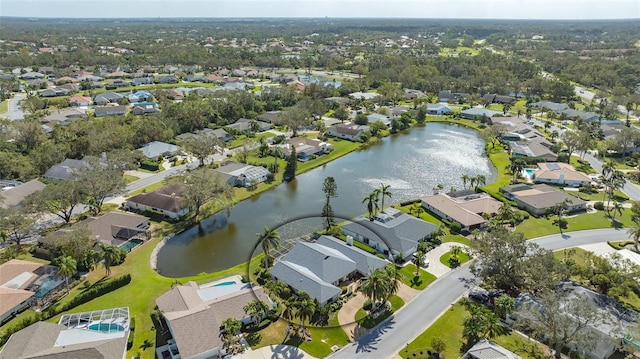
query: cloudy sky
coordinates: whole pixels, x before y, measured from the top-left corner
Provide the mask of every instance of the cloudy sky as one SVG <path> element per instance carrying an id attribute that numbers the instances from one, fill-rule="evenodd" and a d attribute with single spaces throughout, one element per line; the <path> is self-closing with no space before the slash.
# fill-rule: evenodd
<path id="1" fill-rule="evenodd" d="M 640 19 L 640 0 L 0 0 L 0 16 L 77 18 L 188 17 L 353 17 L 432 18 L 524 19 Z"/>

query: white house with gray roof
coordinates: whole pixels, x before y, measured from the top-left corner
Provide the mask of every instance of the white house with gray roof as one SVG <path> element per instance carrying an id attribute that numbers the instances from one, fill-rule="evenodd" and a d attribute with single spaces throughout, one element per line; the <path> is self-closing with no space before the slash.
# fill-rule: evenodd
<path id="1" fill-rule="evenodd" d="M 460 116 L 460 117 L 473 120 L 477 118 L 481 118 L 484 117 L 489 118 L 493 117 L 493 116 L 501 113 L 502 112 L 487 109 L 479 107 L 475 107 L 465 110 L 461 111 Z"/>
<path id="2" fill-rule="evenodd" d="M 245 164 L 232 161 L 229 161 L 222 163 L 220 167 L 214 170 L 224 178 L 226 182 L 234 186 L 245 187 L 250 187 L 266 181 L 271 173 L 264 167 Z"/>
<path id="3" fill-rule="evenodd" d="M 162 156 L 172 156 L 177 154 L 180 148 L 178 146 L 163 142 L 158 141 L 154 141 L 145 145 L 137 150 L 142 152 L 144 156 L 150 159 L 155 160 Z"/>
<path id="4" fill-rule="evenodd" d="M 341 292 L 340 284 L 347 283 L 357 277 L 367 275 L 370 271 L 384 267 L 387 263 L 386 261 L 349 245 L 333 237 L 323 236 L 313 243 L 301 242 L 297 244 L 273 266 L 270 272 L 274 279 L 282 281 L 291 287 L 297 292 L 304 291 L 324 305 L 337 299 Z"/>
<path id="5" fill-rule="evenodd" d="M 427 240 L 439 227 L 434 224 L 430 223 L 404 213 L 394 208 L 388 208 L 377 214 L 371 219 L 364 217 L 358 217 L 353 221 L 342 226 L 342 233 L 348 236 L 352 236 L 356 240 L 368 245 L 392 259 L 401 253 L 405 260 L 411 256 L 417 249 L 418 242 Z"/>

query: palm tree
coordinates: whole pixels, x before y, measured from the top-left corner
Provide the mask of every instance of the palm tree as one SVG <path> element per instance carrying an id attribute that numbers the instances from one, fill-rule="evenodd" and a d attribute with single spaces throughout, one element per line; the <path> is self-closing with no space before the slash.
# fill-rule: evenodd
<path id="1" fill-rule="evenodd" d="M 425 253 L 421 251 L 417 251 L 414 255 L 412 261 L 412 262 L 416 267 L 416 277 L 420 276 L 419 275 L 420 266 L 422 266 L 426 257 Z"/>
<path id="2" fill-rule="evenodd" d="M 238 319 L 234 318 L 226 318 L 221 324 L 222 329 L 221 333 L 226 339 L 230 339 L 230 338 L 238 333 L 242 327 L 241 323 Z"/>
<path id="3" fill-rule="evenodd" d="M 275 297 L 282 297 L 282 296 L 287 289 L 287 285 L 283 282 L 279 280 L 269 280 L 265 285 L 269 292 L 270 297 L 275 300 Z"/>
<path id="4" fill-rule="evenodd" d="M 269 308 L 267 304 L 258 299 L 248 302 L 243 308 L 244 312 L 251 317 L 253 321 L 256 325 L 260 323 L 260 319 L 265 316 Z"/>
<path id="5" fill-rule="evenodd" d="M 556 209 L 557 215 L 557 222 L 561 236 L 563 233 L 563 229 L 564 225 L 563 224 L 563 220 L 562 216 L 565 214 L 567 205 L 573 203 L 569 198 L 566 198 L 562 203 L 558 204 Z"/>
<path id="6" fill-rule="evenodd" d="M 506 318 L 509 313 L 515 309 L 515 302 L 513 298 L 508 295 L 504 294 L 494 300 L 494 304 L 496 313 L 502 318 Z"/>
<path id="7" fill-rule="evenodd" d="M 278 159 L 284 157 L 283 152 L 281 148 L 276 146 L 273 150 L 274 162 L 273 167 L 271 172 L 276 173 L 280 172 L 279 171 Z"/>
<path id="8" fill-rule="evenodd" d="M 151 314 L 152 318 L 159 324 L 162 330 L 164 330 L 163 323 L 162 325 L 162 320 L 164 313 L 164 312 L 157 307 L 156 307 L 152 313 Z"/>
<path id="9" fill-rule="evenodd" d="M 506 115 L 508 111 L 512 108 L 512 104 L 508 103 L 505 103 L 503 106 L 503 114 Z"/>
<path id="10" fill-rule="evenodd" d="M 111 273 L 111 266 L 119 262 L 121 258 L 122 253 L 121 252 L 122 250 L 118 247 L 113 245 L 109 245 L 99 244 L 102 251 L 103 267 L 104 265 L 106 275 L 109 276 Z"/>
<path id="11" fill-rule="evenodd" d="M 297 316 L 300 321 L 299 325 L 301 330 L 304 330 L 305 326 L 305 320 L 310 321 L 317 309 L 316 305 L 316 301 L 312 298 L 304 291 L 299 291 L 298 295 L 294 303 L 293 303 L 296 310 Z"/>
<path id="12" fill-rule="evenodd" d="M 463 174 L 461 177 L 461 178 L 463 182 L 463 188 L 466 189 L 466 186 L 470 179 L 470 176 L 466 174 Z"/>
<path id="13" fill-rule="evenodd" d="M 627 233 L 634 241 L 634 248 L 637 253 L 639 251 L 638 246 L 638 245 L 640 241 L 640 221 L 635 220 L 633 221 L 632 222 L 632 226 L 627 229 Z"/>
<path id="14" fill-rule="evenodd" d="M 623 209 L 623 208 L 622 204 L 618 201 L 614 201 L 612 208 L 611 206 L 610 214 L 613 221 L 615 221 L 615 216 L 616 212 L 620 215 L 622 215 Z"/>
<path id="15" fill-rule="evenodd" d="M 360 288 L 363 294 L 375 304 L 381 301 L 386 298 L 389 294 L 391 290 L 390 286 L 389 277 L 385 269 L 379 269 L 369 273 L 369 276 L 365 279 Z M 374 304 L 374 308 L 376 307 Z"/>
<path id="16" fill-rule="evenodd" d="M 280 249 L 280 235 L 275 229 L 271 229 L 265 225 L 263 234 L 259 233 L 256 234 L 261 244 L 263 251 L 265 255 L 265 268 L 269 267 L 272 260 L 270 253 L 271 249 Z"/>
<path id="17" fill-rule="evenodd" d="M 368 196 L 363 199 L 362 203 L 368 202 L 367 203 L 367 208 L 369 213 L 369 217 L 372 218 L 379 208 L 378 205 L 380 191 L 381 190 L 377 189 L 373 191 L 368 195 Z"/>
<path id="18" fill-rule="evenodd" d="M 511 220 L 515 218 L 515 214 L 511 206 L 503 203 L 498 212 L 498 216 L 503 223 L 506 222 L 511 222 Z"/>
<path id="19" fill-rule="evenodd" d="M 384 207 L 385 197 L 393 198 L 392 197 L 393 194 L 389 191 L 390 185 L 387 185 L 381 184 L 381 188 L 379 193 L 381 197 L 381 210 L 385 211 L 384 210 L 385 206 Z"/>
<path id="20" fill-rule="evenodd" d="M 394 265 L 388 265 L 385 267 L 385 271 L 388 278 L 389 286 L 389 291 L 388 295 L 395 295 L 398 291 L 400 286 L 401 280 L 402 275 L 398 267 Z"/>
<path id="21" fill-rule="evenodd" d="M 70 256 L 64 256 L 57 259 L 58 270 L 58 274 L 63 276 L 65 279 L 65 284 L 68 293 L 69 291 L 69 286 L 68 279 L 72 276 L 77 272 L 77 261 Z"/>
<path id="22" fill-rule="evenodd" d="M 518 176 L 525 168 L 525 163 L 523 159 L 519 158 L 514 158 L 511 163 L 510 166 L 510 170 L 514 176 L 513 181 L 516 182 Z"/>
<path id="23" fill-rule="evenodd" d="M 481 174 L 477 174 L 475 178 L 476 185 L 475 189 L 476 193 L 478 191 L 478 187 L 482 185 L 486 185 L 486 176 Z"/>

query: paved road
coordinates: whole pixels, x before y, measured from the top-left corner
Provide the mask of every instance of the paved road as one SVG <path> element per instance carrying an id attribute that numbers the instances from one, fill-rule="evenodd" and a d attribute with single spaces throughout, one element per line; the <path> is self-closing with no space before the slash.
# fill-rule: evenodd
<path id="1" fill-rule="evenodd" d="M 329 357 L 336 359 L 348 359 L 357 357 L 390 358 L 397 354 L 419 335 L 423 332 L 445 311 L 471 288 L 475 283 L 474 277 L 469 270 L 470 264 L 466 263 L 465 265 L 443 276 L 433 283 L 394 315 L 352 343 L 347 345 Z M 532 242 L 536 243 L 547 249 L 555 250 L 612 240 L 623 240 L 628 239 L 625 229 L 598 229 L 597 230 L 579 231 L 566 233 L 562 236 L 558 234 L 532 239 Z"/>
<path id="2" fill-rule="evenodd" d="M 640 186 L 634 184 L 627 180 L 626 180 L 622 191 L 629 196 L 629 198 L 636 201 L 640 199 Z M 603 162 L 599 159 L 589 153 L 584 154 L 584 159 L 588 161 L 591 166 L 599 173 L 602 173 L 602 168 Z"/>
<path id="3" fill-rule="evenodd" d="M 6 115 L 11 120 L 20 120 L 24 119 L 24 113 L 19 105 L 20 101 L 26 98 L 26 94 L 22 93 L 13 95 L 15 96 L 8 100 L 8 111 Z"/>
<path id="4" fill-rule="evenodd" d="M 574 86 L 575 92 L 576 94 L 587 102 L 591 102 L 596 95 L 594 92 L 587 90 L 587 89 L 580 86 Z M 622 105 L 618 105 L 617 110 L 626 116 L 627 112 L 627 111 L 626 107 Z M 630 113 L 629 118 L 633 120 L 638 120 L 638 116 L 636 116 L 632 113 Z M 600 103 L 600 99 L 596 99 L 596 103 Z"/>

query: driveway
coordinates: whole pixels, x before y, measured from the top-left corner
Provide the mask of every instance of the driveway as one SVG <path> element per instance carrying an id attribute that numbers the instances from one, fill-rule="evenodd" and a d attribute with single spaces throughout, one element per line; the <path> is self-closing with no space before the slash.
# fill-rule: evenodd
<path id="1" fill-rule="evenodd" d="M 429 260 L 429 267 L 425 269 L 430 273 L 434 275 L 438 278 L 450 272 L 452 269 L 440 262 L 440 257 L 450 251 L 452 247 L 460 247 L 466 250 L 467 246 L 456 242 L 446 242 L 426 253 L 426 259 Z"/>
<path id="2" fill-rule="evenodd" d="M 10 120 L 20 120 L 24 119 L 24 113 L 20 105 L 20 101 L 26 98 L 26 94 L 22 93 L 14 94 L 14 97 L 8 100 L 8 111 L 6 115 Z"/>
<path id="3" fill-rule="evenodd" d="M 338 359 L 365 358 L 392 358 L 409 343 L 424 331 L 472 287 L 476 284 L 475 278 L 469 270 L 470 261 L 459 268 L 449 272 L 438 279 L 418 295 L 412 302 L 408 303 L 391 317 L 361 336 L 354 342 L 349 344 L 329 357 Z M 550 250 L 556 250 L 590 244 L 599 243 L 609 240 L 625 240 L 629 238 L 624 229 L 596 229 L 598 230 L 579 231 L 566 233 L 562 236 L 558 234 L 533 239 L 530 241 Z"/>

